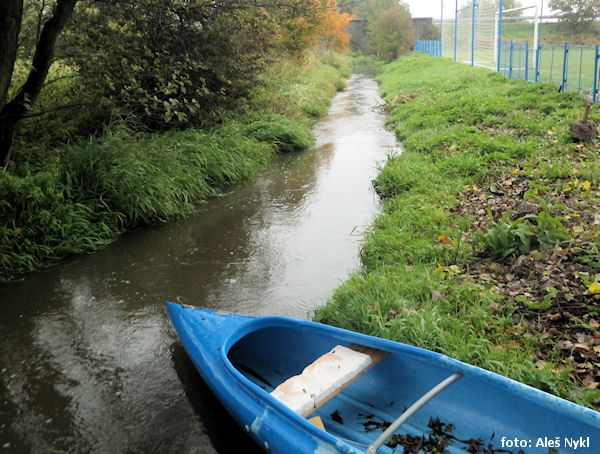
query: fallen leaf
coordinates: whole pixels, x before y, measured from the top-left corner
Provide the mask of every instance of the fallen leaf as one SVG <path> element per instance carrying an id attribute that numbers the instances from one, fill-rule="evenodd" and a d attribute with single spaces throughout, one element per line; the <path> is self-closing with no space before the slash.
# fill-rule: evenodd
<path id="1" fill-rule="evenodd" d="M 597 389 L 600 384 L 596 381 L 594 376 L 592 375 L 588 375 L 584 378 L 583 382 L 584 386 L 589 389 Z"/>
<path id="2" fill-rule="evenodd" d="M 575 346 L 573 347 L 584 350 L 589 350 L 589 346 L 580 343 L 577 343 L 573 345 Z"/>
<path id="3" fill-rule="evenodd" d="M 439 237 L 438 238 L 438 242 L 441 244 L 453 245 L 454 243 L 449 239 L 447 235 L 444 234 Z"/>
<path id="4" fill-rule="evenodd" d="M 593 295 L 600 294 L 600 283 L 596 282 L 593 282 L 588 288 L 588 292 Z"/>

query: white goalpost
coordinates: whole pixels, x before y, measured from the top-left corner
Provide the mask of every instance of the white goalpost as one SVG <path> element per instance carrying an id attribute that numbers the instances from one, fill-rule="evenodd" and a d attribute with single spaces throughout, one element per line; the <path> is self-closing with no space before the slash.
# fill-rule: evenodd
<path id="1" fill-rule="evenodd" d="M 535 50 L 538 48 L 539 40 L 539 26 L 541 22 L 541 3 L 536 3 L 525 6 L 503 10 L 501 17 L 499 11 L 495 12 L 494 29 L 494 60 L 498 62 L 498 50 L 500 47 L 500 24 L 510 23 L 510 21 L 521 21 L 529 23 L 533 22 L 533 26 L 532 43 L 531 49 Z M 520 11 L 528 11 L 533 12 L 533 15 L 525 16 L 505 16 L 510 13 L 518 12 Z"/>
<path id="2" fill-rule="evenodd" d="M 535 51 L 538 47 L 539 35 L 539 27 L 541 20 L 541 0 L 521 0 L 521 6 L 503 10 L 500 14 L 498 1 L 488 0 L 471 1 L 465 2 L 456 2 L 454 49 L 455 60 L 469 65 L 483 67 L 494 70 L 511 67 L 526 73 L 530 62 L 535 63 Z M 506 53 L 516 57 L 515 61 L 503 62 Z M 513 52 L 509 52 L 509 45 L 504 43 L 515 40 Z M 446 50 L 449 46 L 447 38 L 442 38 L 446 40 Z M 445 55 L 449 56 L 448 50 Z"/>
<path id="3" fill-rule="evenodd" d="M 553 11 L 545 7 L 544 0 L 520 0 L 516 1 L 502 0 L 450 0 L 453 4 L 453 16 L 449 17 L 447 8 L 440 21 L 440 38 L 443 56 L 468 65 L 484 67 L 499 72 L 509 78 L 557 85 L 563 91 L 577 91 L 593 102 L 600 102 L 600 46 L 578 45 L 567 43 L 555 44 L 542 42 L 542 21 L 548 25 L 548 30 L 559 20 Z M 517 5 L 518 7 L 503 9 L 504 5 Z M 441 0 L 442 10 L 446 2 Z"/>

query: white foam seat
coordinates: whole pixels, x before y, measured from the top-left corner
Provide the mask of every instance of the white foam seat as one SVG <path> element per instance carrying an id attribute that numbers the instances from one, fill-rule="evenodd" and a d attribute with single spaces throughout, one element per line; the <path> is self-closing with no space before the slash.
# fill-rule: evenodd
<path id="1" fill-rule="evenodd" d="M 338 392 L 364 372 L 371 366 L 373 359 L 369 354 L 360 352 L 350 348 L 338 345 L 306 367 L 301 374 L 291 377 L 277 387 L 271 394 L 298 414 L 305 416 Z"/>

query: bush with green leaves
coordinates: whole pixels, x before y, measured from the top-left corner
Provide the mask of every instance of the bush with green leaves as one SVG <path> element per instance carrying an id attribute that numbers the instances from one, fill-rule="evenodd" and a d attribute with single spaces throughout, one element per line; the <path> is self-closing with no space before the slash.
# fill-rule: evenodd
<path id="1" fill-rule="evenodd" d="M 505 220 L 495 224 L 485 232 L 478 231 L 474 237 L 476 245 L 480 246 L 485 254 L 495 259 L 504 259 L 513 254 L 519 254 L 530 251 L 535 242 L 536 236 L 533 226 L 524 219 L 519 219 L 511 223 Z"/>
<path id="2" fill-rule="evenodd" d="M 222 110 L 237 106 L 258 82 L 258 77 L 267 66 L 282 55 L 299 56 L 309 43 L 306 38 L 316 26 L 320 16 L 312 14 L 320 8 L 318 2 L 265 1 L 260 6 L 242 2 L 189 2 L 182 0 L 141 0 L 136 2 L 80 3 L 74 22 L 66 37 L 67 48 L 66 57 L 78 70 L 81 86 L 94 94 L 95 99 L 109 99 L 116 113 L 122 117 L 133 117 L 152 130 L 161 130 L 218 123 L 221 119 Z"/>
<path id="3" fill-rule="evenodd" d="M 379 11 L 377 15 L 369 25 L 369 35 L 368 33 L 369 46 L 375 50 L 379 58 L 388 62 L 393 61 L 401 55 L 410 52 L 414 44 L 415 33 L 410 14 L 406 5 L 402 3 L 393 2 L 387 10 Z"/>
<path id="4" fill-rule="evenodd" d="M 568 232 L 564 224 L 567 220 L 558 216 L 552 216 L 548 211 L 544 210 L 536 215 L 528 215 L 510 222 L 510 212 L 505 212 L 500 223 L 495 223 L 485 232 L 477 231 L 474 236 L 474 244 L 481 249 L 483 254 L 487 255 L 494 259 L 505 259 L 512 255 L 519 255 L 537 248 L 544 250 L 550 247 L 555 246 L 569 239 Z"/>

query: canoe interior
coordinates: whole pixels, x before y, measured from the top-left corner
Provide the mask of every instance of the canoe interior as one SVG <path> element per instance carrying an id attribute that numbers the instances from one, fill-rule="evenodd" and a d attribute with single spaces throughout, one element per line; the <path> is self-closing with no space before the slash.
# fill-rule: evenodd
<path id="1" fill-rule="evenodd" d="M 600 433 L 597 420 L 585 424 L 569 406 L 566 411 L 554 402 L 548 403 L 535 394 L 521 393 L 521 387 L 513 382 L 498 381 L 482 370 L 482 375 L 465 373 L 463 378 L 444 391 L 409 420 L 398 432 L 402 436 L 398 441 L 410 443 L 410 436 L 428 438 L 432 433 L 431 422 L 440 421 L 437 427 L 450 434 L 451 445 L 445 448 L 447 452 L 465 452 L 475 440 L 480 440 L 486 449 L 500 449 L 502 436 L 532 440 L 534 445 L 539 437 L 577 437 Z M 321 417 L 327 432 L 363 447 L 373 442 L 381 433 L 383 424 L 392 422 L 408 407 L 435 385 L 456 371 L 434 354 L 407 347 L 390 350 L 387 357 L 311 415 Z M 364 345 L 375 348 L 382 345 L 371 345 L 364 338 L 341 334 L 333 336 L 329 330 L 289 325 L 263 327 L 246 335 L 233 344 L 228 352 L 228 358 L 236 369 L 249 380 L 269 393 L 278 385 L 290 377 L 301 373 L 304 368 L 337 345 L 349 345 L 361 339 Z M 404 452 L 400 446 L 395 449 L 384 448 L 378 452 Z M 523 452 L 548 452 L 547 449 L 527 451 Z"/>

